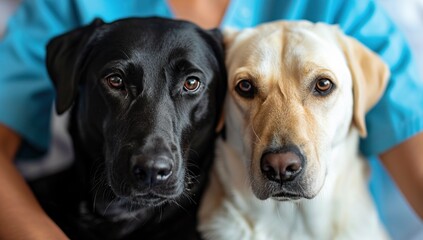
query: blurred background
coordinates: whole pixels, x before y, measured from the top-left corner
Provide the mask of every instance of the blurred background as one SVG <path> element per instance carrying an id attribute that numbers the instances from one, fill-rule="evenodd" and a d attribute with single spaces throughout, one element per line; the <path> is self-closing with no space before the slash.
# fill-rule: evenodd
<path id="1" fill-rule="evenodd" d="M 16 0 L 0 0 L 0 39 L 3 35 L 5 30 L 5 27 L 7 20 L 12 13 L 13 15 L 13 13 L 20 1 Z"/>
<path id="2" fill-rule="evenodd" d="M 402 30 L 417 58 L 420 75 L 423 76 L 423 5 L 423 0 L 375 0 L 382 5 L 390 16 Z M 8 18 L 15 10 L 21 0 L 0 0 L 0 38 L 4 34 L 6 22 Z"/>

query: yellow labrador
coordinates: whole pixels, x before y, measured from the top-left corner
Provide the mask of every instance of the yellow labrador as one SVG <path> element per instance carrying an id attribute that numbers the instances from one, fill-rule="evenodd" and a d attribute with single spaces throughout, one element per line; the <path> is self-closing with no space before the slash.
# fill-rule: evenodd
<path id="1" fill-rule="evenodd" d="M 206 239 L 354 239 L 386 239 L 387 235 L 379 220 L 367 188 L 368 166 L 359 155 L 358 146 L 359 135 L 366 136 L 364 115 L 383 94 L 389 74 L 388 69 L 381 59 L 357 41 L 344 35 L 337 27 L 319 23 L 315 24 L 306 21 L 294 22 L 280 21 L 241 31 L 226 31 L 225 43 L 227 51 L 226 60 L 228 71 L 228 93 L 225 105 L 226 138 L 218 140 L 217 155 L 210 185 L 203 199 L 200 215 L 200 231 Z"/>

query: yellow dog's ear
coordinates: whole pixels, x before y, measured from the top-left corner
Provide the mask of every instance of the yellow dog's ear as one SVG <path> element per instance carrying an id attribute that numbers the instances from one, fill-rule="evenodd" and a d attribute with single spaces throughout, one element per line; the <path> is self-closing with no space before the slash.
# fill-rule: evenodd
<path id="1" fill-rule="evenodd" d="M 235 37 L 238 35 L 239 32 L 240 31 L 234 28 L 229 27 L 224 29 L 223 30 L 223 36 L 225 49 L 228 49 L 229 47 L 232 43 Z"/>
<path id="2" fill-rule="evenodd" d="M 223 110 L 220 114 L 220 116 L 217 124 L 215 130 L 216 133 L 220 133 L 222 130 L 224 126 L 225 122 L 225 119 L 224 112 Z"/>
<path id="3" fill-rule="evenodd" d="M 365 115 L 378 101 L 382 96 L 387 85 L 390 73 L 387 66 L 378 55 L 353 38 L 346 36 L 338 29 L 338 39 L 343 49 L 352 76 L 354 101 L 354 110 L 353 121 L 358 130 L 359 130 L 360 136 L 365 137 L 367 134 L 365 123 Z"/>

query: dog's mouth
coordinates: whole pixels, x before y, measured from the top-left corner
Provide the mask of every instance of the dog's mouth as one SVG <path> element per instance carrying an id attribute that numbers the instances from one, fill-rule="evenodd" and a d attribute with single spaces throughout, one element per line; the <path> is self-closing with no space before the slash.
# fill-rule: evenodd
<path id="1" fill-rule="evenodd" d="M 113 201 L 116 203 L 116 207 L 120 208 L 129 212 L 133 212 L 142 209 L 147 209 L 147 208 L 160 206 L 169 202 L 171 202 L 178 198 L 180 194 L 176 191 L 164 192 L 159 192 L 152 190 L 148 190 L 142 193 L 138 192 L 133 193 L 127 196 L 116 196 Z"/>
<path id="2" fill-rule="evenodd" d="M 270 198 L 271 198 L 278 201 L 289 201 L 298 200 L 305 197 L 304 195 L 300 193 L 296 193 L 283 191 L 284 192 L 279 192 L 270 196 Z"/>
<path id="3" fill-rule="evenodd" d="M 260 199 L 265 199 L 269 198 L 278 201 L 293 201 L 298 200 L 303 198 L 307 198 L 307 199 L 311 198 L 302 188 L 297 186 L 299 184 L 295 184 L 296 186 L 290 186 L 292 185 L 287 186 L 283 186 L 273 187 L 267 191 L 264 191 L 264 193 Z"/>

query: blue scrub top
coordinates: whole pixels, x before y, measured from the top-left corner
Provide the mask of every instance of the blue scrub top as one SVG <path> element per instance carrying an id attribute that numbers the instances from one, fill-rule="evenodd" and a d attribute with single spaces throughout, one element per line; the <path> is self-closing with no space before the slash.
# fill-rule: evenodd
<path id="1" fill-rule="evenodd" d="M 96 17 L 100 17 L 107 22 L 126 17 L 140 17 L 151 16 L 174 17 L 165 0 L 107 0 L 27 0 L 22 3 L 14 16 L 10 19 L 4 39 L 0 43 L 0 122 L 8 126 L 20 134 L 24 140 L 20 153 L 29 156 L 41 155 L 48 147 L 50 139 L 49 127 L 51 106 L 54 96 L 53 86 L 49 79 L 44 65 L 46 44 L 51 37 L 88 23 Z M 360 149 L 366 156 L 377 155 L 417 133 L 423 130 L 423 81 L 418 76 L 410 51 L 401 35 L 382 9 L 370 0 L 232 0 L 229 5 L 220 27 L 247 28 L 265 22 L 282 19 L 291 20 L 305 19 L 339 25 L 345 33 L 356 38 L 381 56 L 390 67 L 391 77 L 386 92 L 381 100 L 365 117 L 369 136 L 361 141 Z"/>

